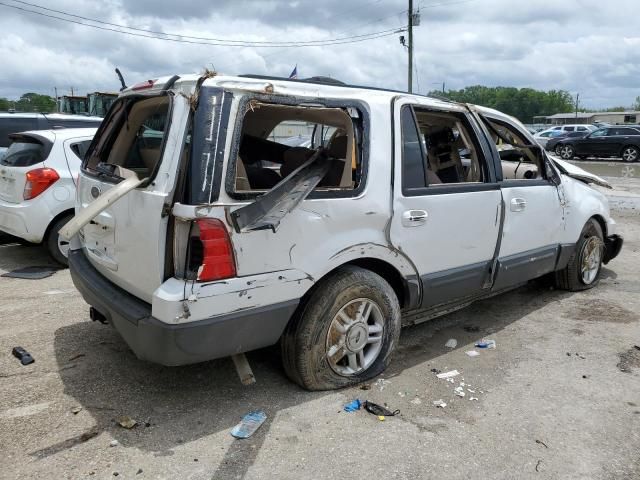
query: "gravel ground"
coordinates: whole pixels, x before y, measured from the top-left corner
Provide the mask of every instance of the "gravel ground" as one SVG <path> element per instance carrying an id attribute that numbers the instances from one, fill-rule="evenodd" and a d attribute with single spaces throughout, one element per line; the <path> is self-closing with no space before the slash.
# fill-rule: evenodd
<path id="1" fill-rule="evenodd" d="M 348 477 L 462 479 L 640 479 L 640 352 L 633 345 L 640 345 L 640 179 L 619 178 L 612 193 L 614 213 L 626 242 L 621 255 L 604 269 L 599 287 L 584 293 L 561 292 L 537 282 L 425 324 L 403 330 L 400 347 L 390 369 L 367 390 L 355 388 L 325 393 L 305 393 L 285 378 L 276 348 L 248 354 L 258 382 L 251 387 L 241 386 L 229 359 L 181 368 L 165 368 L 138 361 L 112 329 L 88 320 L 88 308 L 73 287 L 68 271 L 62 270 L 43 280 L 0 279 L 0 479 L 52 478 L 311 479 Z M 0 246 L 0 273 L 26 266 L 50 264 L 39 247 Z M 263 408 L 269 419 L 249 440 L 236 440 L 228 433 L 247 411 Z M 364 411 L 344 413 L 341 406 L 354 398 L 367 399 L 400 410 L 400 415 L 381 421 Z M 464 354 L 481 338 L 494 338 L 498 347 L 472 358 Z M 16 344 L 29 350 L 37 362 L 23 367 L 10 353 Z M 437 378 L 432 369 L 461 371 L 452 383 Z M 139 423 L 129 431 L 114 421 L 125 414 Z M 455 350 L 443 346 L 450 337 L 458 340 Z M 453 393 L 464 382 L 464 398 Z M 436 399 L 448 403 L 444 409 L 433 406 Z"/>

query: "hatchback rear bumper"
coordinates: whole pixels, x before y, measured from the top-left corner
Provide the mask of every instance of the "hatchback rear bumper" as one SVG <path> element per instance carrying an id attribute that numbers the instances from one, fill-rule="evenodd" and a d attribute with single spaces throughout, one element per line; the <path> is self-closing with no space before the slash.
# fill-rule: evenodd
<path id="1" fill-rule="evenodd" d="M 23 239 L 33 243 L 38 243 L 42 242 L 47 226 L 51 218 L 48 208 L 39 202 L 35 206 L 30 203 L 9 203 L 4 201 L 0 201 L 0 231 Z"/>
<path id="2" fill-rule="evenodd" d="M 217 316 L 208 319 L 178 324 L 168 324 L 151 316 L 151 306 L 112 283 L 99 273 L 86 258 L 83 249 L 69 251 L 69 265 L 73 282 L 85 300 L 116 329 L 138 358 L 167 366 L 175 366 L 196 363 L 262 348 L 276 343 L 298 304 L 298 299 L 261 307 L 248 309 Z"/>

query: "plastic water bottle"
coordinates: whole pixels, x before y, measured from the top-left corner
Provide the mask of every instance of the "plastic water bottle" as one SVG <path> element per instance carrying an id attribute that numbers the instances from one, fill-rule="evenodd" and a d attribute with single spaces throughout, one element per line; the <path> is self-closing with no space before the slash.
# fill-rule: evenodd
<path id="1" fill-rule="evenodd" d="M 245 439 L 253 435 L 264 422 L 268 416 L 262 411 L 251 411 L 242 418 L 241 422 L 232 429 L 231 434 L 234 438 Z"/>

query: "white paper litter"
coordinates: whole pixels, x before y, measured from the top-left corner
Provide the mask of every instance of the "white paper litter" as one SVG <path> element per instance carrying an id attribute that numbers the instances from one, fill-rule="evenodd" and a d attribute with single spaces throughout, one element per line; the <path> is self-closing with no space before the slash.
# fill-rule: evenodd
<path id="1" fill-rule="evenodd" d="M 445 344 L 445 347 L 453 349 L 456 348 L 457 344 L 457 340 L 452 338 L 453 339 L 449 339 Z"/>
<path id="2" fill-rule="evenodd" d="M 440 399 L 440 400 L 433 401 L 433 405 L 440 408 L 445 408 L 447 405 L 447 403 Z"/>
<path id="3" fill-rule="evenodd" d="M 422 402 L 420 398 L 415 398 L 409 403 L 411 403 L 415 405 L 420 405 Z"/>
<path id="4" fill-rule="evenodd" d="M 480 355 L 480 353 L 478 351 L 474 350 L 464 352 L 470 357 L 475 357 Z"/>
<path id="5" fill-rule="evenodd" d="M 461 373 L 456 370 L 452 370 L 452 371 L 445 372 L 437 374 L 437 378 L 444 379 L 446 379 L 454 377 L 460 374 Z"/>

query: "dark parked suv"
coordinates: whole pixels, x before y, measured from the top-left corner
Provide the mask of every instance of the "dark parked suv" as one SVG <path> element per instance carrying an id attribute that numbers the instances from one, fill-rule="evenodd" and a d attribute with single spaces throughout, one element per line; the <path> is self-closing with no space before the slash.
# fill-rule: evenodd
<path id="1" fill-rule="evenodd" d="M 620 157 L 626 162 L 635 162 L 640 160 L 640 128 L 633 126 L 609 126 L 595 131 L 583 137 L 575 138 L 565 138 L 560 140 L 555 147 L 555 150 L 563 159 L 568 160 L 575 157 L 584 158 L 589 156 L 604 157 Z"/>
<path id="2" fill-rule="evenodd" d="M 27 131 L 57 129 L 60 128 L 97 128 L 102 122 L 102 117 L 96 117 L 79 115 L 59 114 L 27 113 L 0 113 L 0 148 L 9 146 L 12 141 L 9 137 L 10 134 Z"/>

